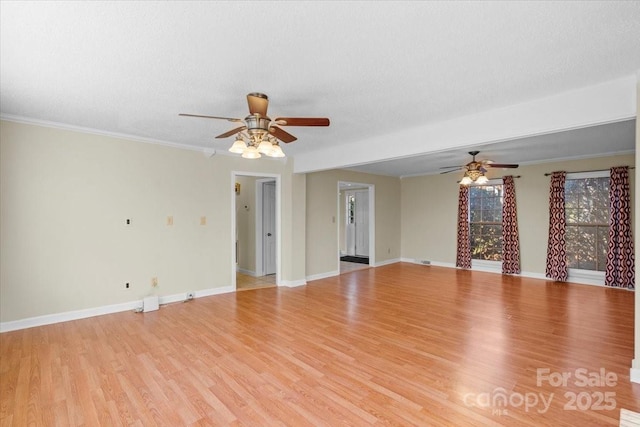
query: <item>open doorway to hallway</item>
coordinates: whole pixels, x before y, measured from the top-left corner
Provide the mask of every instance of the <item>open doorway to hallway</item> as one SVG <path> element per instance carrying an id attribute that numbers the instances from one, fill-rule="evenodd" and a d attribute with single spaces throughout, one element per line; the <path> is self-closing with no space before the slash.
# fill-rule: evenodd
<path id="1" fill-rule="evenodd" d="M 233 245 L 235 255 L 233 265 L 233 277 L 236 290 L 243 290 L 277 286 L 279 277 L 280 265 L 280 241 L 279 176 L 275 175 L 251 174 L 236 171 L 233 175 L 234 182 L 233 209 L 233 226 L 235 231 Z"/>
<path id="2" fill-rule="evenodd" d="M 374 265 L 374 236 L 375 224 L 373 212 L 375 192 L 373 184 L 367 184 L 339 181 L 338 186 L 338 211 L 339 225 L 338 239 L 340 274 L 361 269 Z"/>

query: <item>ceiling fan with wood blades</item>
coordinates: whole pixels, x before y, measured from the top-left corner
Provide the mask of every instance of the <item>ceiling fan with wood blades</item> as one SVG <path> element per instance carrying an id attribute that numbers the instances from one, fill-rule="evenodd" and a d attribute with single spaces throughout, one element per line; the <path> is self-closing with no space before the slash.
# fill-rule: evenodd
<path id="1" fill-rule="evenodd" d="M 445 174 L 462 170 L 465 171 L 464 176 L 460 183 L 464 185 L 468 185 L 474 182 L 478 184 L 484 184 L 489 180 L 485 175 L 488 168 L 518 168 L 519 164 L 504 164 L 496 163 L 491 160 L 486 159 L 477 161 L 475 156 L 479 154 L 479 151 L 470 151 L 469 153 L 472 157 L 472 161 L 465 165 L 449 166 L 442 167 L 439 169 L 448 169 L 440 173 Z"/>
<path id="2" fill-rule="evenodd" d="M 283 157 L 284 154 L 279 146 L 279 141 L 290 143 L 297 140 L 295 136 L 281 128 L 287 126 L 330 126 L 330 119 L 324 118 L 278 117 L 272 121 L 267 115 L 269 101 L 267 95 L 260 93 L 249 93 L 247 98 L 249 113 L 244 119 L 194 114 L 181 113 L 180 116 L 225 120 L 241 124 L 241 125 L 217 136 L 218 139 L 236 135 L 236 141 L 229 151 L 240 153 L 246 158 L 259 158 L 261 153 L 275 157 Z"/>

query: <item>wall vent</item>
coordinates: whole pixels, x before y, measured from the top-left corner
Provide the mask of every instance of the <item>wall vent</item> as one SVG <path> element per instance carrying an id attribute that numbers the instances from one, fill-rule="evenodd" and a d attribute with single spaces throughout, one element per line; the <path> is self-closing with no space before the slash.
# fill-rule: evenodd
<path id="1" fill-rule="evenodd" d="M 419 260 L 419 263 L 423 265 L 431 265 L 431 261 L 427 260 Z"/>

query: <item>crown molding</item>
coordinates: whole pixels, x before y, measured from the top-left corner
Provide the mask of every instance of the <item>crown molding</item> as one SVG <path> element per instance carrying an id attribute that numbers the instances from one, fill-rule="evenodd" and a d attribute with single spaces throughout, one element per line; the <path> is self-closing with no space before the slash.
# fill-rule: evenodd
<path id="1" fill-rule="evenodd" d="M 26 117 L 7 114 L 0 114 L 0 120 L 2 120 L 29 125 L 33 125 L 57 129 L 90 134 L 134 141 L 180 149 L 203 152 L 208 155 L 212 150 L 211 148 L 173 142 L 143 137 L 122 133 L 113 132 L 92 128 L 73 125 L 57 122 L 43 120 Z"/>

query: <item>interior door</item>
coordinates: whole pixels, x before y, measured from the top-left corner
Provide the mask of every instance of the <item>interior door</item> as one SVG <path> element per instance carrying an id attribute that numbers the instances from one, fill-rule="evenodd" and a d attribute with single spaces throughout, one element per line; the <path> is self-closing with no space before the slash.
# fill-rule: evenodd
<path id="1" fill-rule="evenodd" d="M 368 190 L 363 190 L 355 192 L 355 256 L 368 257 L 369 255 L 369 217 L 368 213 L 369 209 L 369 203 Z"/>
<path id="2" fill-rule="evenodd" d="M 345 221 L 346 219 L 345 228 L 345 236 L 346 242 L 345 246 L 346 250 L 346 255 L 353 256 L 355 255 L 356 234 L 355 233 L 355 203 L 356 201 L 354 192 L 348 191 L 345 194 L 345 204 L 346 210 Z"/>
<path id="3" fill-rule="evenodd" d="M 263 270 L 265 275 L 276 274 L 276 225 L 275 227 L 276 206 L 275 181 L 271 181 L 263 183 L 262 199 L 263 215 L 262 214 L 263 222 L 262 226 L 263 238 Z"/>
<path id="4" fill-rule="evenodd" d="M 369 192 L 367 188 L 363 190 L 345 191 L 346 222 L 345 227 L 346 251 L 346 255 L 366 257 L 369 257 Z"/>

